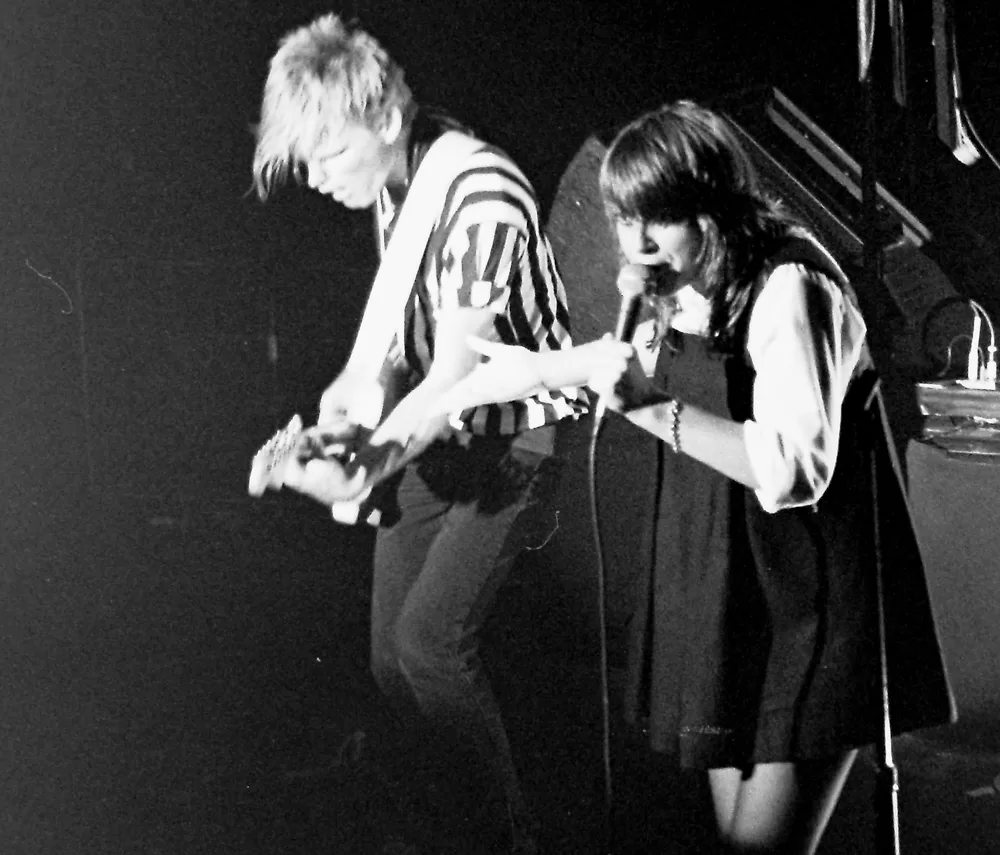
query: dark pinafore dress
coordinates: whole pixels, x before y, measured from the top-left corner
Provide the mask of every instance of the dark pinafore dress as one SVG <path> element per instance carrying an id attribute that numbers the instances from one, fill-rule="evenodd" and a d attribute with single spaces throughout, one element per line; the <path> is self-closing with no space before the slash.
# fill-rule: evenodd
<path id="1" fill-rule="evenodd" d="M 877 395 L 873 399 L 869 373 L 856 377 L 845 400 L 837 468 L 827 491 L 815 506 L 765 513 L 753 492 L 691 458 L 658 443 L 659 487 L 646 538 L 651 572 L 639 575 L 636 608 L 631 622 L 625 717 L 643 731 L 652 749 L 676 755 L 683 767 L 714 768 L 821 757 L 879 740 L 883 727 L 876 594 L 875 511 L 878 507 L 882 555 L 893 732 L 946 723 L 955 716 L 921 562 Z M 728 356 L 711 352 L 704 338 L 674 332 L 660 348 L 655 376 L 668 393 L 689 404 L 740 421 L 750 418 L 753 371 L 746 351 Z M 812 264 L 840 280 L 808 242 L 794 241 L 775 260 Z"/>

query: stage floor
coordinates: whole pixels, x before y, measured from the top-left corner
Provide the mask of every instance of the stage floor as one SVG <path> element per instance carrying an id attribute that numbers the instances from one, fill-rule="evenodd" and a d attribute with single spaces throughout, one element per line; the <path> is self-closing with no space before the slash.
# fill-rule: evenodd
<path id="1" fill-rule="evenodd" d="M 332 526 L 313 506 L 282 499 L 154 515 L 141 506 L 95 507 L 70 524 L 23 512 L 7 519 L 5 539 L 12 548 L 2 582 L 3 691 L 0 695 L 0 837 L 5 855 L 228 855 L 366 855 L 388 851 L 396 805 L 393 789 L 368 760 L 385 715 L 366 671 L 367 561 L 371 534 Z M 520 568 L 501 596 L 485 652 L 505 708 L 518 761 L 540 821 L 544 855 L 601 855 L 604 811 L 596 648 L 572 637 L 580 627 L 549 583 L 542 587 L 529 568 Z M 902 851 L 908 855 L 996 853 L 1000 844 L 1000 753 L 990 744 L 959 743 L 939 733 L 902 737 L 894 745 L 899 771 Z M 709 807 L 701 779 L 658 767 L 640 752 L 616 749 L 614 785 L 622 832 L 616 854 L 706 852 L 711 837 Z M 874 855 L 874 756 L 868 753 L 856 765 L 821 852 Z"/>

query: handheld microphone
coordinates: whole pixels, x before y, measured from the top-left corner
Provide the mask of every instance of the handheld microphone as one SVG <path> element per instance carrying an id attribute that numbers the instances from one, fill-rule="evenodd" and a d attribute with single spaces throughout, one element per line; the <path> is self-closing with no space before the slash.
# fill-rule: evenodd
<path id="1" fill-rule="evenodd" d="M 651 273 L 647 266 L 639 264 L 627 264 L 621 270 L 617 279 L 617 287 L 622 297 L 615 330 L 615 340 L 628 342 L 633 338 L 638 322 L 642 301 Z M 599 399 L 595 411 L 595 423 L 600 423 L 606 410 L 606 403 Z"/>

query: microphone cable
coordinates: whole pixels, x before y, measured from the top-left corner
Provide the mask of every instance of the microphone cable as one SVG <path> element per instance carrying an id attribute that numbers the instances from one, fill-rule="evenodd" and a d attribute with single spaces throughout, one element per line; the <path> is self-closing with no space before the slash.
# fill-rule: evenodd
<path id="1" fill-rule="evenodd" d="M 606 401 L 599 397 L 593 410 L 593 422 L 588 452 L 588 476 L 597 584 L 600 661 L 600 679 L 602 722 L 602 753 L 604 777 L 605 819 L 605 852 L 610 855 L 613 832 L 613 793 L 611 759 L 611 736 L 606 594 L 606 576 L 597 497 L 596 472 L 597 443 L 606 410 Z M 652 270 L 645 265 L 630 263 L 621 268 L 616 283 L 621 299 L 614 336 L 617 341 L 630 342 L 635 333 L 643 298 L 652 281 Z"/>
<path id="2" fill-rule="evenodd" d="M 609 693 L 609 679 L 606 592 L 606 575 L 597 494 L 597 443 L 604 421 L 603 416 L 595 413 L 588 448 L 588 480 L 597 585 L 597 612 L 599 635 L 600 680 L 602 737 L 602 763 L 604 782 L 604 848 L 606 855 L 612 853 L 613 821 L 613 783 L 611 755 L 611 729 Z"/>

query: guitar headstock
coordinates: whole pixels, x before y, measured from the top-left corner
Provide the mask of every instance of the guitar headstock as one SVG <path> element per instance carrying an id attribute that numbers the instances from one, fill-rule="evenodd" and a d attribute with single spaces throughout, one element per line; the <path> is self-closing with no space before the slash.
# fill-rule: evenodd
<path id="1" fill-rule="evenodd" d="M 302 418 L 297 414 L 291 418 L 286 427 L 278 431 L 258 450 L 253 459 L 248 484 L 248 491 L 251 496 L 260 497 L 269 488 L 279 491 L 283 485 L 285 464 L 289 455 L 295 448 L 303 427 Z"/>

